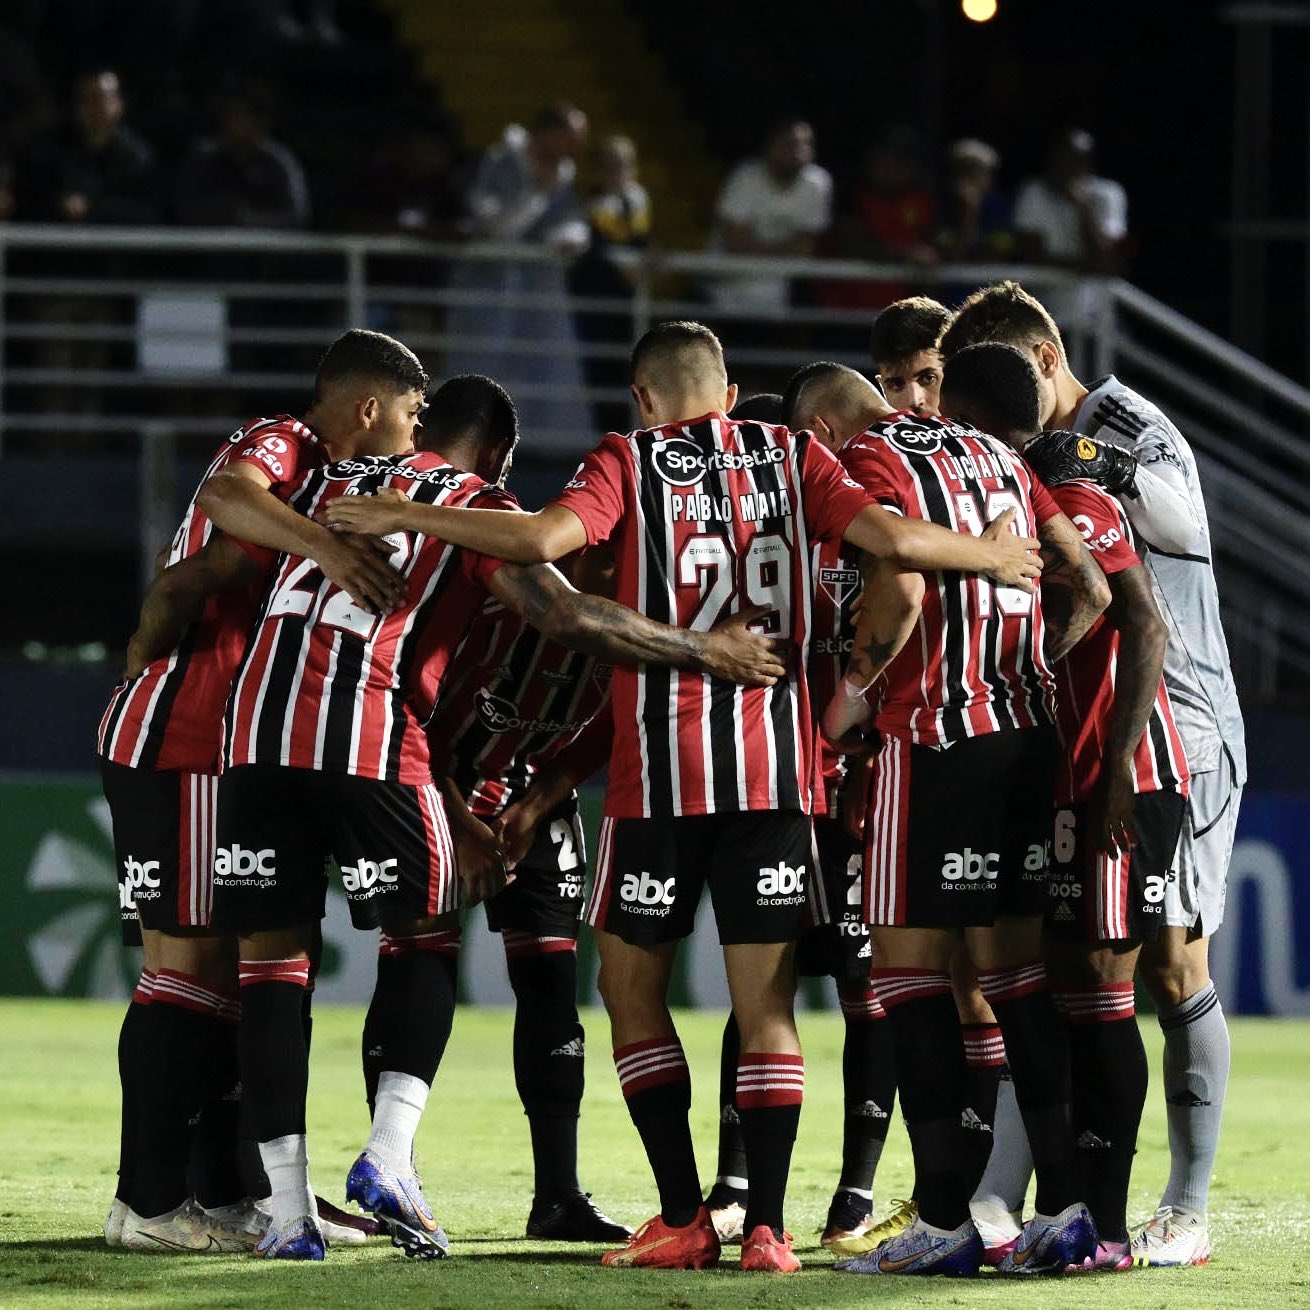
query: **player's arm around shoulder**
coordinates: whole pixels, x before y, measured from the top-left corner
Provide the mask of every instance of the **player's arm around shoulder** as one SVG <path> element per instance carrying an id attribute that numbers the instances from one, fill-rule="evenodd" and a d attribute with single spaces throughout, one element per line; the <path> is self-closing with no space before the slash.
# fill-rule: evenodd
<path id="1" fill-rule="evenodd" d="M 578 591 L 553 566 L 541 564 L 527 567 L 507 564 L 496 571 L 488 585 L 494 596 L 551 639 L 614 664 L 631 666 L 649 663 L 690 668 L 750 685 L 771 685 L 787 671 L 775 644 L 748 627 L 768 612 L 759 608 L 738 613 L 705 634 L 657 622 L 617 602 Z"/>

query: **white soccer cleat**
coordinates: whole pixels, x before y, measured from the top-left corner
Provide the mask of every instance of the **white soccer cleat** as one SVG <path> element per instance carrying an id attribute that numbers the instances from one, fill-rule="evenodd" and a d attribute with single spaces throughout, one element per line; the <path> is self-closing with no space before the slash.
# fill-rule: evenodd
<path id="1" fill-rule="evenodd" d="M 263 1238 L 271 1222 L 271 1215 L 252 1198 L 245 1199 L 222 1207 L 202 1208 L 202 1213 L 211 1220 L 249 1234 L 255 1245 Z"/>
<path id="2" fill-rule="evenodd" d="M 1151 1220 L 1134 1231 L 1131 1240 L 1132 1261 L 1135 1267 L 1177 1267 L 1203 1265 L 1210 1261 L 1211 1249 L 1207 1217 L 1203 1214 L 1162 1205 Z"/>
<path id="3" fill-rule="evenodd" d="M 984 1263 L 994 1266 L 999 1264 L 1014 1248 L 1023 1230 L 1023 1220 L 1020 1212 L 1012 1212 L 993 1202 L 975 1202 L 970 1205 L 971 1215 L 984 1244 Z"/>
<path id="4" fill-rule="evenodd" d="M 106 1245 L 111 1248 L 119 1247 L 122 1243 L 122 1232 L 129 1210 L 125 1202 L 115 1196 L 112 1202 L 104 1224 L 104 1234 Z"/>
<path id="5" fill-rule="evenodd" d="M 721 1244 L 742 1243 L 745 1214 L 745 1208 L 735 1201 L 722 1207 L 710 1211 L 711 1221 Z"/>
<path id="6" fill-rule="evenodd" d="M 258 1245 L 259 1237 L 253 1233 L 210 1217 L 189 1199 L 174 1211 L 148 1220 L 129 1210 L 122 1229 L 121 1244 L 124 1249 L 140 1252 L 178 1252 L 194 1254 L 211 1253 L 250 1252 Z"/>

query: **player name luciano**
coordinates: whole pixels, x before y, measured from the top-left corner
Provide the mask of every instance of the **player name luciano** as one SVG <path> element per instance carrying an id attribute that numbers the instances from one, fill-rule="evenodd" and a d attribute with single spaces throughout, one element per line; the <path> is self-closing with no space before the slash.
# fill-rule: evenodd
<path id="1" fill-rule="evenodd" d="M 706 493 L 670 494 L 669 501 L 672 518 L 679 522 L 738 521 L 760 521 L 794 516 L 793 507 L 786 492 L 774 490 L 742 494 L 732 496 L 715 497 Z"/>

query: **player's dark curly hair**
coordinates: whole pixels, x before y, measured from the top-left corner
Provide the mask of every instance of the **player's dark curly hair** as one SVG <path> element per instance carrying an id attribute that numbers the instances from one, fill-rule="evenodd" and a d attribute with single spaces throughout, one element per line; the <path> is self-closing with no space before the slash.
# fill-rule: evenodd
<path id="1" fill-rule="evenodd" d="M 389 383 L 398 394 L 413 389 L 425 392 L 430 379 L 416 355 L 398 340 L 381 333 L 364 329 L 350 329 L 334 340 L 321 358 L 315 377 L 315 397 L 320 398 L 326 386 L 349 379 Z"/>
<path id="2" fill-rule="evenodd" d="M 438 445 L 460 434 L 473 431 L 484 445 L 496 449 L 515 446 L 519 433 L 517 412 L 513 400 L 503 386 L 490 377 L 470 373 L 455 375 L 440 385 L 432 395 L 423 422 L 427 442 Z"/>
<path id="3" fill-rule="evenodd" d="M 783 397 L 777 393 L 758 393 L 739 401 L 729 413 L 729 417 L 741 421 L 752 421 L 772 425 L 777 425 L 783 423 L 782 412 Z"/>
<path id="4" fill-rule="evenodd" d="M 940 302 L 925 296 L 916 296 L 900 300 L 886 307 L 874 321 L 870 339 L 870 352 L 875 371 L 920 352 L 938 348 L 941 335 L 951 318 L 950 311 Z"/>
<path id="5" fill-rule="evenodd" d="M 1047 309 L 1017 282 L 1007 280 L 983 288 L 969 296 L 956 311 L 941 341 L 941 351 L 948 358 L 969 346 L 984 342 L 999 342 L 1022 349 L 1032 350 L 1048 341 L 1055 345 L 1063 362 L 1068 361 L 1059 329 Z"/>
<path id="6" fill-rule="evenodd" d="M 941 397 L 943 412 L 953 418 L 962 419 L 987 432 L 999 435 L 1018 434 L 1026 438 L 1041 430 L 1041 399 L 1037 371 L 1028 357 L 1015 347 L 997 341 L 968 346 L 949 358 L 944 369 Z"/>

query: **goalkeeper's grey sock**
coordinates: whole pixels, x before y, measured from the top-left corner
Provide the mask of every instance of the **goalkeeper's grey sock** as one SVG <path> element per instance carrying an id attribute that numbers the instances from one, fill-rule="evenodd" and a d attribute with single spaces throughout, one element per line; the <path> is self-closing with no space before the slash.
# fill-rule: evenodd
<path id="1" fill-rule="evenodd" d="M 1160 1010 L 1159 1022 L 1164 1034 L 1164 1090 L 1166 1095 L 1171 1171 L 1160 1204 L 1201 1213 L 1206 1212 L 1210 1178 L 1216 1154 L 1230 1064 L 1230 1040 L 1226 1022 L 1213 982 L 1172 1010 Z"/>
<path id="2" fill-rule="evenodd" d="M 1033 1169 L 1026 1131 L 1015 1095 L 1013 1083 L 1007 1072 L 998 1085 L 994 1122 L 994 1141 L 984 1174 L 971 1202 L 985 1218 L 997 1211 L 1021 1214 Z"/>

